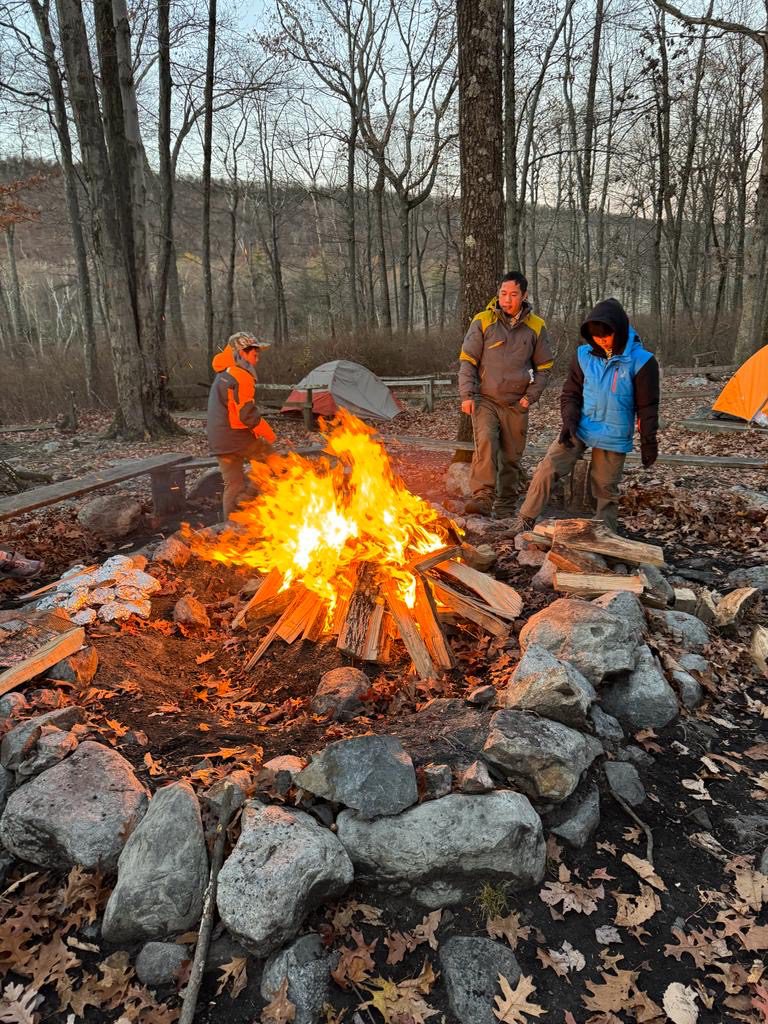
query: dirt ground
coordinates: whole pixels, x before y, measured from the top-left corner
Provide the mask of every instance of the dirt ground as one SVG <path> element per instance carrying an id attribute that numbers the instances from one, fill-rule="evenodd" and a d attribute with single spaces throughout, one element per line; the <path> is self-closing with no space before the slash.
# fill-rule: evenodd
<path id="1" fill-rule="evenodd" d="M 341 984 L 333 982 L 326 1021 L 405 1024 L 426 1019 L 453 1022 L 440 979 L 414 987 L 426 960 L 439 973 L 439 946 L 451 935 L 494 935 L 510 945 L 534 988 L 522 1010 L 508 1010 L 508 1021 L 546 1020 L 558 1024 L 614 1024 L 618 1021 L 768 1022 L 768 984 L 764 963 L 768 946 L 768 879 L 754 871 L 768 842 L 768 681 L 760 677 L 747 654 L 752 628 L 768 619 L 764 598 L 733 637 L 716 636 L 707 652 L 714 674 L 701 678 L 708 700 L 657 736 L 647 730 L 635 738 L 648 757 L 641 771 L 649 798 L 632 819 L 601 786 L 602 822 L 594 841 L 578 852 L 551 846 L 547 876 L 540 890 L 520 895 L 480 886 L 474 903 L 444 912 L 420 929 L 424 913 L 381 892 L 357 890 L 339 905 L 318 911 L 306 924 L 342 955 Z M 194 558 L 184 570 L 163 570 L 150 621 L 94 627 L 88 635 L 101 660 L 97 677 L 81 691 L 71 685 L 25 691 L 46 711 L 54 701 L 78 701 L 88 708 L 90 732 L 126 755 L 151 789 L 177 778 L 189 778 L 200 792 L 226 772 L 283 753 L 306 755 L 336 738 L 367 732 L 407 732 L 416 769 L 444 754 L 428 731 L 409 732 L 408 724 L 431 696 L 461 697 L 481 682 L 503 682 L 520 657 L 516 635 L 526 618 L 553 599 L 529 588 L 534 569 L 517 565 L 509 542 L 500 542 L 496 575 L 521 591 L 526 610 L 508 638 L 492 642 L 462 630 L 450 636 L 458 667 L 437 685 L 418 682 L 403 652 L 389 665 L 369 668 L 368 714 L 344 726 L 313 716 L 307 703 L 324 671 L 346 662 L 332 644 L 274 644 L 251 673 L 242 666 L 262 634 L 228 629 L 248 574 Z M 627 535 L 661 544 L 674 571 L 717 588 L 731 568 L 768 562 L 768 517 L 731 489 L 736 485 L 768 492 L 768 472 L 676 466 L 628 470 L 621 503 Z M 69 476 L 121 459 L 169 449 L 205 453 L 201 424 L 188 420 L 189 436 L 162 445 L 120 446 L 98 440 L 96 420 L 78 438 L 5 436 L 19 464 Z M 0 526 L 0 543 L 45 558 L 54 577 L 75 562 L 101 562 L 113 549 L 80 527 L 74 502 Z M 768 456 L 768 435 L 693 434 L 678 425 L 682 418 L 713 399 L 721 385 L 690 387 L 682 380 L 666 380 L 661 451 Z M 251 1024 L 262 1012 L 257 961 L 238 967 L 242 990 L 232 999 L 233 978 L 211 976 L 203 987 L 196 1020 L 210 1024 Z M 394 464 L 411 490 L 433 500 L 444 501 L 443 477 L 451 454 L 398 449 Z M 433 415 L 408 411 L 380 432 L 450 438 L 455 434 L 456 404 L 445 401 Z M 6 984 L 29 983 L 30 972 L 17 974 L 8 951 L 8 906 L 43 900 L 34 878 L 0 899 L 6 923 L 0 926 L 0 965 Z M 186 592 L 199 597 L 212 611 L 212 629 L 197 631 L 172 623 L 173 604 Z M 547 400 L 531 417 L 530 442 L 544 445 L 557 429 L 556 403 Z M 70 933 L 96 948 L 81 954 L 86 977 L 111 953 L 84 924 Z M 171 1009 L 122 1010 L 126 1020 L 157 1024 L 173 1021 L 174 995 L 162 992 Z M 44 971 L 34 977 L 46 998 L 44 1021 L 66 1024 Z M 686 987 L 698 1013 L 687 1017 L 666 1002 L 675 983 Z M 386 1000 L 365 1006 L 384 986 L 377 978 L 396 983 L 406 1002 L 394 1009 Z M 110 1022 L 121 1014 L 105 997 L 102 1007 L 87 1006 L 83 1019 Z M 134 548 L 173 529 L 147 519 L 143 531 L 125 547 Z M 217 506 L 210 500 L 190 510 L 194 525 L 215 521 Z M 306 440 L 300 425 L 274 417 L 281 439 Z M 650 641 L 660 655 L 676 653 L 674 639 L 658 633 Z M 0 601 L 10 608 L 23 587 L 2 583 Z M 393 952 L 405 935 L 409 950 L 398 963 Z M 651 879 L 632 857 L 652 863 Z M 65 883 L 49 878 L 46 894 Z"/>

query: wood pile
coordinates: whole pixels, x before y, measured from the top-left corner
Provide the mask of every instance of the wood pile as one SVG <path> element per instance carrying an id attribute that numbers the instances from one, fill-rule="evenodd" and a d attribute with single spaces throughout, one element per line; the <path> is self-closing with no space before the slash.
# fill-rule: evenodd
<path id="1" fill-rule="evenodd" d="M 542 521 L 535 526 L 533 532 L 522 535 L 525 539 L 547 550 L 547 558 L 555 567 L 553 586 L 555 590 L 581 597 L 590 597 L 613 592 L 627 592 L 635 594 L 645 603 L 655 607 L 666 607 L 667 602 L 653 587 L 640 566 L 662 567 L 665 563 L 662 549 L 657 546 L 620 537 L 598 522 L 584 519 Z M 633 572 L 623 574 L 605 566 L 606 559 L 609 563 L 635 567 Z"/>
<path id="2" fill-rule="evenodd" d="M 246 663 L 244 669 L 251 670 L 277 637 L 290 644 L 300 638 L 313 641 L 335 637 L 338 649 L 363 661 L 385 663 L 391 660 L 392 641 L 398 637 L 405 646 L 421 679 L 433 678 L 456 664 L 445 633 L 444 625 L 464 620 L 495 636 L 505 635 L 522 610 L 523 602 L 515 590 L 460 560 L 461 547 L 449 547 L 413 561 L 406 567 L 415 579 L 415 600 L 411 608 L 405 602 L 396 581 L 386 568 L 373 562 L 354 562 L 335 583 L 337 598 L 331 614 L 329 602 L 298 583 L 284 589 L 281 574 L 275 570 L 266 575 L 255 594 L 233 619 L 233 630 L 245 625 L 252 631 L 276 619 Z"/>

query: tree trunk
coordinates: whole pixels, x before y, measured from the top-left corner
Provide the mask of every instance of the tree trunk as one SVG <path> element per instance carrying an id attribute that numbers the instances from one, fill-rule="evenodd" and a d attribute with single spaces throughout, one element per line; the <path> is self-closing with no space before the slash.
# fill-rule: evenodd
<path id="1" fill-rule="evenodd" d="M 174 182 L 171 151 L 171 111 L 172 89 L 170 50 L 170 0 L 157 0 L 158 52 L 158 138 L 160 219 L 159 232 L 159 246 L 155 292 L 155 316 L 159 341 L 164 351 L 166 343 L 166 312 L 171 261 L 174 254 L 173 234 Z"/>
<path id="2" fill-rule="evenodd" d="M 168 270 L 167 313 L 170 324 L 171 335 L 176 345 L 185 351 L 188 346 L 185 329 L 181 299 L 181 290 L 178 271 L 176 246 L 172 235 Z"/>
<path id="3" fill-rule="evenodd" d="M 520 238 L 520 212 L 518 202 L 517 116 L 517 102 L 515 64 L 516 26 L 515 22 L 516 8 L 516 0 L 505 0 L 504 23 L 503 93 L 504 103 L 504 156 L 506 247 L 506 264 L 510 269 L 522 268 L 519 244 Z"/>
<path id="4" fill-rule="evenodd" d="M 225 290 L 225 335 L 229 338 L 234 332 L 234 315 L 236 264 L 238 212 L 240 196 L 239 182 L 235 181 L 232 186 L 228 210 L 229 220 L 229 248 L 227 264 L 227 274 Z"/>
<path id="5" fill-rule="evenodd" d="M 384 208 L 385 197 L 384 192 L 384 176 L 383 171 L 379 169 L 374 188 L 376 215 L 378 261 L 380 270 L 381 290 L 381 311 L 382 323 L 386 331 L 391 335 L 393 326 L 387 262 Z"/>
<path id="6" fill-rule="evenodd" d="M 24 342 L 31 344 L 31 338 L 29 326 L 22 298 L 16 257 L 15 240 L 15 225 L 11 222 L 5 229 L 5 239 L 10 281 L 9 295 L 10 303 L 11 325 L 14 339 L 18 343 Z"/>
<path id="7" fill-rule="evenodd" d="M 217 0 L 209 0 L 206 70 L 204 97 L 205 115 L 204 119 L 202 187 L 203 191 L 202 258 L 204 285 L 204 328 L 209 366 L 209 374 L 214 374 L 211 365 L 214 352 L 214 322 L 210 232 L 211 226 L 211 166 L 213 111 L 213 91 L 217 22 Z"/>
<path id="8" fill-rule="evenodd" d="M 398 225 L 400 237 L 399 270 L 399 329 L 409 334 L 411 329 L 410 314 L 410 298 L 411 294 L 410 279 L 411 266 L 410 255 L 411 250 L 410 227 L 410 209 L 407 199 L 398 196 Z"/>
<path id="9" fill-rule="evenodd" d="M 358 121 L 351 110 L 347 154 L 346 215 L 346 233 L 347 267 L 349 295 L 349 318 L 352 329 L 356 331 L 359 324 L 359 309 L 357 285 L 357 253 L 356 230 L 356 184 L 355 167 L 358 127 Z"/>

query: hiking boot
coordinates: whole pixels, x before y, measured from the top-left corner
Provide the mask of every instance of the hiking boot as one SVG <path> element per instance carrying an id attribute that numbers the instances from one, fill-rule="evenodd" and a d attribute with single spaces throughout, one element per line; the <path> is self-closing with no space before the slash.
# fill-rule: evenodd
<path id="1" fill-rule="evenodd" d="M 493 506 L 492 515 L 495 520 L 509 519 L 515 516 L 515 502 L 497 501 Z"/>
<path id="2" fill-rule="evenodd" d="M 18 554 L 0 550 L 0 579 L 6 578 L 19 579 L 31 579 L 42 571 L 44 563 L 38 560 L 26 559 Z"/>
<path id="3" fill-rule="evenodd" d="M 521 515 L 517 515 L 510 523 L 508 527 L 509 534 L 516 535 L 532 530 L 536 522 L 535 518 L 524 517 Z"/>
<path id="4" fill-rule="evenodd" d="M 481 495 L 472 496 L 465 504 L 464 511 L 468 514 L 490 517 L 492 512 L 493 503 L 491 496 Z"/>

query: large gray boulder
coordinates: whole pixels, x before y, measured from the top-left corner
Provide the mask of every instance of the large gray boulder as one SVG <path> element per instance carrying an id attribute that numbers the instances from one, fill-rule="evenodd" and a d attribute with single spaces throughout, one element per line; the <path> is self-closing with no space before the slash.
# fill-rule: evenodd
<path id="1" fill-rule="evenodd" d="M 286 948 L 276 953 L 266 962 L 262 976 L 260 990 L 262 998 L 267 1001 L 271 1000 L 284 981 L 288 981 L 287 998 L 297 1007 L 293 1024 L 316 1024 L 321 1018 L 324 1004 L 329 1001 L 329 988 L 330 972 L 340 953 L 329 953 L 323 945 L 321 938 L 318 934 L 313 933 L 303 936 Z"/>
<path id="2" fill-rule="evenodd" d="M 400 741 L 407 750 L 420 750 L 424 752 L 423 763 L 433 762 L 454 765 L 459 751 L 463 761 L 479 756 L 485 742 L 492 713 L 489 709 L 468 706 L 464 701 L 456 698 L 435 698 L 416 713 L 401 716 L 393 726 Z"/>
<path id="3" fill-rule="evenodd" d="M 727 589 L 733 589 L 745 587 L 754 587 L 758 589 L 763 593 L 768 593 L 768 564 L 736 569 L 729 573 L 726 579 Z"/>
<path id="4" fill-rule="evenodd" d="M 605 774 L 611 791 L 631 807 L 639 806 L 646 800 L 646 793 L 639 774 L 636 767 L 632 764 L 620 761 L 611 762 L 607 761 L 604 765 Z"/>
<path id="5" fill-rule="evenodd" d="M 142 506 L 138 501 L 124 494 L 115 494 L 96 497 L 88 501 L 79 511 L 77 517 L 80 524 L 105 539 L 121 539 L 133 532 L 142 520 Z"/>
<path id="6" fill-rule="evenodd" d="M 709 630 L 703 621 L 696 616 L 685 612 L 670 609 L 652 613 L 653 622 L 661 625 L 662 630 L 673 635 L 679 635 L 683 646 L 688 652 L 700 652 L 709 644 L 710 640 Z"/>
<path id="7" fill-rule="evenodd" d="M 84 711 L 76 706 L 67 706 L 27 719 L 9 731 L 3 738 L 0 748 L 0 763 L 9 770 L 16 770 L 24 759 L 31 753 L 28 746 L 33 734 L 38 728 L 42 731 L 44 726 L 53 726 L 63 731 L 67 731 L 84 719 Z"/>
<path id="8" fill-rule="evenodd" d="M 521 971 L 513 952 L 502 944 L 483 937 L 454 936 L 441 944 L 439 957 L 450 1009 L 453 1015 L 460 1024 L 498 1024 L 494 1013 L 495 997 L 500 994 L 498 976 L 503 974 L 512 988 L 516 987 L 521 975 Z"/>
<path id="9" fill-rule="evenodd" d="M 602 745 L 595 737 L 586 735 L 563 724 L 515 710 L 501 710 L 494 715 L 483 755 L 488 762 L 531 798 L 556 803 L 562 802 L 575 790 L 582 773 L 603 751 Z"/>
<path id="10" fill-rule="evenodd" d="M 106 940 L 116 944 L 163 937 L 190 929 L 198 923 L 202 910 L 203 898 L 208 878 L 208 858 L 198 802 L 192 787 L 186 782 L 177 782 L 158 790 L 151 800 L 146 814 L 126 843 L 118 862 L 118 881 L 107 903 L 101 932 Z"/>
<path id="11" fill-rule="evenodd" d="M 578 848 L 585 846 L 596 830 L 600 820 L 600 802 L 598 786 L 591 782 L 583 792 L 579 788 L 562 804 L 545 817 L 544 823 L 547 830 L 573 847 Z"/>
<path id="12" fill-rule="evenodd" d="M 639 653 L 637 667 L 623 680 L 606 685 L 600 692 L 600 703 L 604 711 L 615 717 L 628 732 L 633 733 L 640 729 L 651 728 L 662 728 L 671 722 L 679 713 L 678 701 L 674 691 L 666 679 L 650 648 L 644 644 Z"/>
<path id="13" fill-rule="evenodd" d="M 232 853 L 219 874 L 217 900 L 220 917 L 228 931 L 258 956 L 267 956 L 296 935 L 308 913 L 323 902 L 340 896 L 353 881 L 352 864 L 344 847 L 333 833 L 322 827 L 308 814 L 274 805 L 269 807 L 251 800 L 244 807 L 241 834 Z"/>
<path id="14" fill-rule="evenodd" d="M 148 800 L 146 791 L 134 774 L 129 762 L 115 751 L 92 741 L 85 741 L 70 757 L 28 782 L 11 795 L 0 823 L 0 843 L 17 857 L 45 867 L 60 869 L 78 865 L 89 870 L 113 871 L 126 841 L 145 813 Z"/>
<path id="15" fill-rule="evenodd" d="M 397 816 L 367 821 L 353 811 L 342 811 L 337 820 L 338 836 L 355 865 L 356 876 L 391 893 L 411 895 L 417 902 L 431 909 L 458 903 L 474 896 L 484 879 L 522 889 L 536 884 L 542 879 L 545 862 L 545 847 L 541 820 L 524 795 L 507 790 L 498 790 L 492 793 L 477 795 L 452 794 L 414 807 Z"/>
<path id="16" fill-rule="evenodd" d="M 585 726 L 590 706 L 597 698 L 596 691 L 589 681 L 570 663 L 559 660 L 545 648 L 537 644 L 529 644 L 521 660 L 512 675 L 508 686 L 502 697 L 504 706 L 522 711 L 529 711 L 539 715 L 577 728 Z"/>
<path id="17" fill-rule="evenodd" d="M 643 606 L 637 596 L 626 591 L 619 591 L 600 595 L 593 599 L 592 603 L 629 623 L 637 635 L 640 638 L 647 628 L 647 622 Z"/>
<path id="18" fill-rule="evenodd" d="M 294 778 L 298 786 L 316 795 L 356 810 L 365 818 L 396 814 L 415 803 L 419 799 L 415 771 L 412 760 L 395 737 L 383 735 L 367 735 L 332 743 L 312 757 L 310 764 Z"/>
<path id="19" fill-rule="evenodd" d="M 0 765 L 0 815 L 1 815 L 14 788 L 15 780 L 13 772 L 9 771 Z"/>
<path id="20" fill-rule="evenodd" d="M 17 776 L 20 782 L 44 771 L 63 760 L 77 749 L 78 740 L 73 733 L 63 731 L 53 726 L 44 726 L 35 744 L 29 753 L 20 763 L 17 769 Z"/>
<path id="21" fill-rule="evenodd" d="M 561 598 L 531 617 L 520 632 L 520 645 L 524 650 L 533 643 L 544 647 L 560 659 L 571 663 L 596 687 L 607 678 L 634 668 L 638 642 L 635 627 L 631 622 L 588 601 Z"/>
<path id="22" fill-rule="evenodd" d="M 322 676 L 317 690 L 311 702 L 312 711 L 319 716 L 329 714 L 331 719 L 337 721 L 349 721 L 361 714 L 365 709 L 361 697 L 371 689 L 371 683 L 365 673 L 353 667 L 344 666 L 328 671 Z"/>

